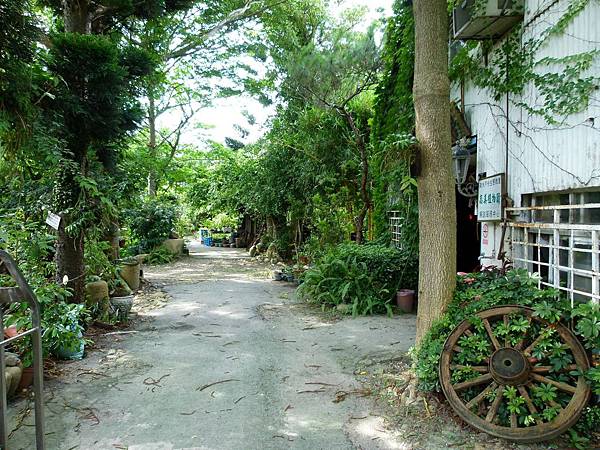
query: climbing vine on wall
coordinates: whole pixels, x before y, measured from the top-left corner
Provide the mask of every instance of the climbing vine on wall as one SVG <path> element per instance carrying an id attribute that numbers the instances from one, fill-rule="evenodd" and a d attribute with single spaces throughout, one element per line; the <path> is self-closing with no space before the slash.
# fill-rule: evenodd
<path id="1" fill-rule="evenodd" d="M 453 81 L 470 80 L 478 87 L 488 89 L 497 102 L 507 94 L 520 97 L 527 94 L 536 99 L 535 103 L 528 102 L 525 98 L 512 100 L 514 104 L 527 110 L 529 114 L 543 117 L 549 125 L 559 123 L 567 117 L 583 110 L 588 106 L 592 93 L 600 87 L 600 78 L 588 73 L 600 54 L 600 50 L 596 49 L 560 57 L 535 58 L 548 42 L 550 38 L 562 34 L 578 15 L 582 13 L 591 0 L 573 0 L 558 20 L 540 33 L 538 37 L 526 39 L 522 26 L 515 28 L 499 45 L 489 41 L 477 43 L 472 41 L 462 48 L 450 64 L 450 76 Z M 482 59 L 487 60 L 486 65 L 481 63 Z"/>
<path id="2" fill-rule="evenodd" d="M 418 225 L 416 183 L 410 176 L 410 149 L 413 142 L 414 116 L 412 93 L 414 62 L 414 25 L 411 7 L 407 6 L 404 1 L 396 0 L 394 7 L 394 15 L 389 21 L 386 31 L 386 40 L 383 53 L 384 68 L 381 81 L 377 89 L 377 94 L 371 139 L 374 146 L 374 159 L 372 164 L 374 184 L 374 217 L 375 235 L 380 236 L 388 231 L 387 215 L 389 210 L 400 210 L 403 217 L 405 236 L 401 237 L 404 246 L 409 248 L 416 254 L 418 247 Z"/>

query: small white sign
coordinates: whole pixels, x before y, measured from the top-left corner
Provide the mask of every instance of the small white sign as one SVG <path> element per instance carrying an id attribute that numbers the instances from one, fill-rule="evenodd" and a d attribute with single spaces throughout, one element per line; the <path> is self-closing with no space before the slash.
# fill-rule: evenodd
<path id="1" fill-rule="evenodd" d="M 55 229 L 56 230 L 58 230 L 60 226 L 61 218 L 60 216 L 51 212 L 48 212 L 48 215 L 46 219 L 46 224 Z"/>
<path id="2" fill-rule="evenodd" d="M 503 204 L 504 182 L 504 174 L 499 174 L 487 178 L 481 179 L 479 182 L 477 213 L 478 221 L 482 222 L 501 221 L 503 218 Z"/>

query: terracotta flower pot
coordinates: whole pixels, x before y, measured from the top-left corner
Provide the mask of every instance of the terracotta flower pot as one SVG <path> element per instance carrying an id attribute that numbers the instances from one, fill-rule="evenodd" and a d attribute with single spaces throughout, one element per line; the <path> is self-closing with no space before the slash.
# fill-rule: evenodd
<path id="1" fill-rule="evenodd" d="M 18 389 L 21 390 L 26 389 L 32 385 L 33 383 L 33 379 L 34 375 L 33 371 L 33 367 L 28 367 L 23 369 L 22 375 L 19 384 Z"/>
<path id="2" fill-rule="evenodd" d="M 18 331 L 15 325 L 12 325 L 7 328 L 4 329 L 4 337 L 6 338 L 10 338 L 15 337 L 18 333 Z"/>
<path id="3" fill-rule="evenodd" d="M 415 291 L 408 289 L 402 289 L 397 292 L 396 299 L 397 305 L 401 311 L 405 313 L 409 313 L 413 312 L 414 308 L 415 298 Z"/>

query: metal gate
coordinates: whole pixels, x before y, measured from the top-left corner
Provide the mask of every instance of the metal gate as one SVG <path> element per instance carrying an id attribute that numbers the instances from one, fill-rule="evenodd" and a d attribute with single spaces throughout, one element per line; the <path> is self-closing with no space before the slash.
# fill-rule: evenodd
<path id="1" fill-rule="evenodd" d="M 36 450 L 44 450 L 43 375 L 42 337 L 40 311 L 39 304 L 35 295 L 10 255 L 4 251 L 0 250 L 0 269 L 4 268 L 13 278 L 18 287 L 0 287 L 0 339 L 3 339 L 0 343 L 0 449 L 8 450 L 7 444 L 8 436 L 6 385 L 5 350 L 6 345 L 18 339 L 31 335 L 33 350 L 34 394 L 36 441 Z M 8 339 L 4 339 L 4 332 L 3 318 L 5 309 L 12 303 L 19 303 L 27 302 L 31 311 L 32 321 L 32 328 Z"/>

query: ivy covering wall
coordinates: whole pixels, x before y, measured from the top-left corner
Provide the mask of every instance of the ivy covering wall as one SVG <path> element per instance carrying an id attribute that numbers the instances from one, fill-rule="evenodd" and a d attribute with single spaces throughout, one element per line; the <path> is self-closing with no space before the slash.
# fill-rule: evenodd
<path id="1" fill-rule="evenodd" d="M 374 227 L 376 236 L 384 235 L 388 230 L 387 216 L 390 210 L 400 210 L 404 218 L 403 235 L 403 242 L 415 255 L 418 251 L 418 210 L 416 192 L 416 182 L 410 175 L 410 149 L 413 143 L 414 115 L 412 92 L 414 65 L 414 23 L 411 7 L 401 0 L 396 0 L 394 4 L 394 13 L 387 26 L 385 43 L 382 57 L 384 63 L 382 79 L 376 91 L 376 99 L 371 141 L 374 147 L 373 173 L 374 211 Z"/>

